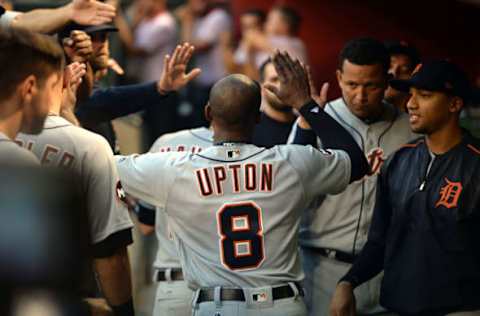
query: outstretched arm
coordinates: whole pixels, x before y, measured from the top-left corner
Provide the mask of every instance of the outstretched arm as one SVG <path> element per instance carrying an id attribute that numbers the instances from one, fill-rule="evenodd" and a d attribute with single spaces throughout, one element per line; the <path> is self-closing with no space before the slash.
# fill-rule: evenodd
<path id="1" fill-rule="evenodd" d="M 115 15 L 115 7 L 95 0 L 74 0 L 70 3 L 61 7 L 53 9 L 38 9 L 16 16 L 11 25 L 12 27 L 23 28 L 31 31 L 43 33 L 54 33 L 70 22 L 73 22 L 84 25 L 97 25 L 110 22 Z"/>
<path id="2" fill-rule="evenodd" d="M 171 92 L 179 90 L 201 73 L 200 69 L 196 68 L 187 73 L 186 71 L 188 63 L 192 56 L 195 48 L 191 45 L 186 43 L 177 47 L 172 55 L 166 55 L 164 61 L 164 67 L 159 81 L 143 84 L 123 86 L 97 90 L 88 99 L 81 102 L 76 112 L 79 119 L 82 123 L 93 124 L 97 124 L 140 111 L 147 107 L 156 105 L 161 106 L 161 100 Z"/>

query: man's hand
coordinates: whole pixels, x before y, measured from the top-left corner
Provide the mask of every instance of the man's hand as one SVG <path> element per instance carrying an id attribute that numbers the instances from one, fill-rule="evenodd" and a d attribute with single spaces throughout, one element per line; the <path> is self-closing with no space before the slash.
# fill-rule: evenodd
<path id="1" fill-rule="evenodd" d="M 77 30 L 71 31 L 70 37 L 64 39 L 63 42 L 64 49 L 69 59 L 73 62 L 78 62 L 83 63 L 87 61 L 91 56 L 93 52 L 92 44 L 91 39 L 89 35 L 83 31 Z"/>
<path id="2" fill-rule="evenodd" d="M 74 0 L 69 4 L 70 8 L 70 19 L 75 22 L 82 25 L 98 25 L 111 22 L 115 15 L 115 7 L 111 5 L 94 0 Z"/>
<path id="3" fill-rule="evenodd" d="M 313 100 L 317 103 L 319 107 L 323 109 L 328 100 L 327 96 L 328 92 L 329 84 L 328 82 L 323 83 L 321 90 L 319 94 L 315 86 L 315 84 L 312 78 L 311 72 L 309 66 L 306 67 L 309 83 L 311 96 Z M 311 128 L 307 121 L 300 115 L 299 117 L 298 124 L 300 128 L 305 129 L 311 129 Z"/>
<path id="4" fill-rule="evenodd" d="M 346 282 L 340 282 L 337 286 L 334 294 L 330 304 L 330 316 L 355 316 L 356 314 L 355 298 L 354 296 L 353 289 L 350 283 Z"/>
<path id="5" fill-rule="evenodd" d="M 309 82 L 307 72 L 299 60 L 293 61 L 286 51 L 282 53 L 278 51 L 273 56 L 272 61 L 279 78 L 280 86 L 278 87 L 268 83 L 263 86 L 276 96 L 282 103 L 290 105 L 295 109 L 299 110 L 304 105 L 311 101 Z"/>
<path id="6" fill-rule="evenodd" d="M 73 124 L 78 126 L 79 124 L 74 113 L 77 98 L 76 97 L 76 93 L 78 88 L 82 81 L 82 77 L 86 74 L 86 65 L 76 62 L 67 66 L 65 70 L 64 76 L 62 102 L 60 111 L 60 115 L 69 121 Z"/>
<path id="7" fill-rule="evenodd" d="M 201 72 L 200 68 L 195 68 L 187 74 L 186 71 L 188 63 L 194 51 L 194 47 L 188 43 L 184 43 L 183 45 L 178 45 L 175 50 L 172 56 L 166 55 L 164 59 L 164 65 L 161 77 L 157 84 L 157 89 L 161 94 L 165 94 L 171 91 L 175 91 L 181 88 L 200 74 Z"/>
<path id="8" fill-rule="evenodd" d="M 91 316 L 114 316 L 113 311 L 109 306 L 105 299 L 95 298 L 87 298 L 83 300 L 88 304 L 91 312 Z"/>

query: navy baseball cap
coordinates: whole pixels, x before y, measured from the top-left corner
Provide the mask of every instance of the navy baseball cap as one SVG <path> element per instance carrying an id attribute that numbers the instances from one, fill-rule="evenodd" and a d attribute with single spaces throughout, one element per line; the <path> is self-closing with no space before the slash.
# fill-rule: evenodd
<path id="1" fill-rule="evenodd" d="M 75 30 L 78 30 L 86 32 L 88 34 L 92 34 L 100 32 L 117 32 L 118 30 L 116 27 L 110 24 L 103 24 L 94 26 L 90 26 L 80 25 L 75 23 L 71 23 L 66 26 L 58 33 L 58 37 L 60 40 L 64 38 L 69 37 L 71 32 Z"/>
<path id="2" fill-rule="evenodd" d="M 408 80 L 391 80 L 390 84 L 394 89 L 405 92 L 409 92 L 410 88 L 413 87 L 430 91 L 437 91 L 444 92 L 451 95 L 461 97 L 465 102 L 469 100 L 471 93 L 469 82 L 465 73 L 456 65 L 448 61 L 441 60 L 419 64 L 413 73 L 412 77 Z"/>
<path id="3" fill-rule="evenodd" d="M 416 48 L 405 41 L 391 40 L 387 40 L 389 41 L 384 41 L 384 45 L 390 55 L 394 55 L 399 54 L 408 56 L 412 62 L 414 66 L 415 66 L 420 63 L 420 56 Z"/>

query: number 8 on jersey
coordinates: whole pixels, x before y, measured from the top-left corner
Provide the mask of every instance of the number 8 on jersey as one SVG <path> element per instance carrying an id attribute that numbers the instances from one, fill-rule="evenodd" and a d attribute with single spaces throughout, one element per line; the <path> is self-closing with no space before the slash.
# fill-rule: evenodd
<path id="1" fill-rule="evenodd" d="M 221 260 L 222 264 L 231 270 L 238 270 L 253 269 L 259 267 L 264 260 L 264 242 L 263 237 L 262 214 L 261 208 L 254 201 L 244 201 L 246 202 L 230 203 L 224 204 L 217 212 L 217 219 L 218 231 L 220 238 L 220 250 Z"/>

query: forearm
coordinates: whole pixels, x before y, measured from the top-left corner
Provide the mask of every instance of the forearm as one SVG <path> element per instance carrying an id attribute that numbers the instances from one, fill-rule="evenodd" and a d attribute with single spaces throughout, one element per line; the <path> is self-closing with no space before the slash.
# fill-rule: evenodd
<path id="1" fill-rule="evenodd" d="M 96 269 L 103 294 L 111 306 L 119 306 L 131 300 L 132 294 L 131 273 L 128 253 L 126 247 L 122 247 L 109 257 L 97 258 L 94 260 Z"/>
<path id="2" fill-rule="evenodd" d="M 96 123 L 100 123 L 140 111 L 149 106 L 157 105 L 168 95 L 163 95 L 158 92 L 156 81 L 151 83 L 113 87 L 105 89 L 99 89 L 94 92 L 91 97 L 86 100 L 79 103 L 76 113 L 81 122 Z"/>
<path id="3" fill-rule="evenodd" d="M 371 279 L 377 275 L 383 270 L 385 249 L 384 243 L 376 242 L 369 240 L 366 244 L 358 257 L 355 262 L 346 275 L 341 278 L 340 281 L 345 281 L 349 282 L 352 286 L 354 288 L 358 286 Z"/>
<path id="4" fill-rule="evenodd" d="M 45 33 L 53 33 L 61 28 L 71 21 L 72 11 L 72 6 L 73 5 L 69 4 L 62 7 L 57 8 L 53 9 L 39 9 L 33 10 L 17 16 L 12 22 L 12 27 L 27 29 L 34 32 Z"/>
<path id="5" fill-rule="evenodd" d="M 352 165 L 350 182 L 352 182 L 360 179 L 369 172 L 370 168 L 363 152 L 356 143 L 351 134 L 346 131 L 340 124 L 326 113 L 313 101 L 312 101 L 300 108 L 300 113 L 310 125 L 315 133 L 321 140 L 324 148 L 329 149 L 333 149 L 344 150 L 349 155 Z M 318 112 L 312 112 L 311 110 L 316 107 L 318 108 Z"/>

